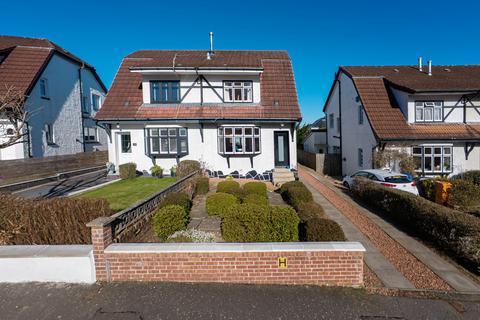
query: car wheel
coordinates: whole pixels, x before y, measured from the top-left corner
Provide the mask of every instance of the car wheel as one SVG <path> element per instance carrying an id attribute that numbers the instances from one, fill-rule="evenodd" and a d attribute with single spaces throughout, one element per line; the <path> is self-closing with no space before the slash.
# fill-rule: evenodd
<path id="1" fill-rule="evenodd" d="M 344 181 L 343 183 L 344 184 L 342 185 L 348 189 L 350 189 L 350 184 L 349 186 L 348 182 Z"/>

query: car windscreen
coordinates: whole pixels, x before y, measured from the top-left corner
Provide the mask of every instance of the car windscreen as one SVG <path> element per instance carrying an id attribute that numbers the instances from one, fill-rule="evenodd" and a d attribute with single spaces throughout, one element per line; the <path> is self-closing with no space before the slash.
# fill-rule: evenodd
<path id="1" fill-rule="evenodd" d="M 409 178 L 406 176 L 400 175 L 397 175 L 393 176 L 389 176 L 384 178 L 385 182 L 394 183 L 409 183 L 411 182 Z"/>

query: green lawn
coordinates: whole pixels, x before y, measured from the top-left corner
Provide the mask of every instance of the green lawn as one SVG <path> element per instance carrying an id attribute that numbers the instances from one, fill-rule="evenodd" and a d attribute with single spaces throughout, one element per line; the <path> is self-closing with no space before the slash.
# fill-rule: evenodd
<path id="1" fill-rule="evenodd" d="M 94 198 L 105 198 L 109 203 L 111 209 L 117 212 L 129 207 L 138 201 L 147 197 L 165 188 L 175 182 L 177 178 L 160 178 L 162 179 L 151 177 L 137 177 L 137 178 L 119 181 L 94 190 L 88 191 L 79 195 L 79 197 Z"/>

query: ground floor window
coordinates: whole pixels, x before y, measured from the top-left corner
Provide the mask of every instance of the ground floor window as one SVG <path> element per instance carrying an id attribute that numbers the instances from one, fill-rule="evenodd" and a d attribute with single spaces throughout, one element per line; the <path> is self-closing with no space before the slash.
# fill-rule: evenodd
<path id="1" fill-rule="evenodd" d="M 188 154 L 188 145 L 187 128 L 148 128 L 147 131 L 148 153 L 153 155 L 157 154 L 174 155 L 184 155 Z"/>
<path id="2" fill-rule="evenodd" d="M 260 134 L 260 128 L 252 126 L 244 127 L 231 127 L 223 126 L 218 128 L 218 153 L 223 155 L 230 154 L 259 154 L 261 149 Z"/>
<path id="3" fill-rule="evenodd" d="M 440 146 L 436 145 L 434 146 L 414 146 L 412 149 L 413 156 L 415 164 L 415 171 L 423 173 L 448 173 L 452 172 L 452 146 Z"/>
<path id="4" fill-rule="evenodd" d="M 96 127 L 84 127 L 84 141 L 87 142 L 98 142 L 98 132 Z"/>
<path id="5" fill-rule="evenodd" d="M 363 167 L 363 161 L 364 163 L 363 154 L 363 149 L 359 148 L 358 151 L 358 165 L 359 167 Z"/>
<path id="6" fill-rule="evenodd" d="M 131 153 L 131 137 L 130 133 L 121 133 L 120 140 L 121 138 L 121 152 L 124 153 Z"/>

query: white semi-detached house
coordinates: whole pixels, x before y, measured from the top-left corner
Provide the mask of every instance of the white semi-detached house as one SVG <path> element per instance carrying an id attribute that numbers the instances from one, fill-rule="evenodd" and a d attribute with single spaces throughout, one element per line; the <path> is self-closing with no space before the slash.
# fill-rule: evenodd
<path id="1" fill-rule="evenodd" d="M 29 38 L 9 36 L 0 36 L 0 94 L 4 94 L 8 89 L 17 91 L 26 97 L 24 107 L 29 114 L 25 127 L 25 137 L 16 144 L 0 150 L 0 160 L 7 160 L 72 154 L 97 150 L 107 150 L 107 136 L 104 129 L 98 126 L 93 117 L 100 109 L 104 100 L 107 90 L 92 66 L 47 39 Z M 2 121 L 0 137 L 7 139 L 12 129 L 5 120 L 0 119 Z"/>
<path id="2" fill-rule="evenodd" d="M 136 162 L 138 170 L 148 172 L 154 164 L 161 166 L 167 174 L 174 165 L 185 159 L 200 161 L 212 176 L 222 176 L 230 174 L 234 176 L 268 180 L 274 168 L 297 169 L 295 125 L 301 118 L 292 68 L 288 53 L 283 51 L 172 51 L 151 50 L 135 52 L 124 58 L 101 111 L 96 115 L 96 119 L 109 129 L 109 159 L 117 166 L 129 162 Z"/>
<path id="3" fill-rule="evenodd" d="M 393 148 L 404 151 L 414 157 L 417 174 L 428 176 L 455 174 L 470 170 L 480 170 L 480 65 L 460 66 L 432 66 L 430 61 L 427 66 L 422 66 L 420 58 L 418 66 L 378 66 L 340 67 L 337 73 L 324 109 L 327 119 L 327 135 L 328 153 L 341 153 L 343 174 L 351 174 L 358 170 L 372 168 L 374 152 Z"/>

